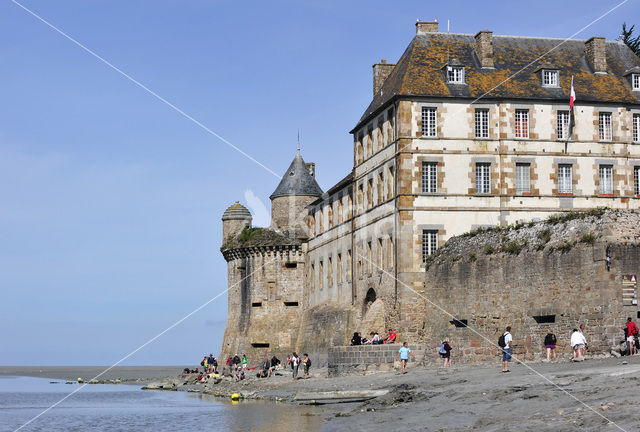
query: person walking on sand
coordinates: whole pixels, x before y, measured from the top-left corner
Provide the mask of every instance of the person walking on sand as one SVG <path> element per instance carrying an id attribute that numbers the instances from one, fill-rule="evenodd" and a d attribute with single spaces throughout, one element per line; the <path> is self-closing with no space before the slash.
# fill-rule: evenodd
<path id="1" fill-rule="evenodd" d="M 294 380 L 298 379 L 297 378 L 300 361 L 300 359 L 297 354 L 296 352 L 293 352 L 291 360 L 293 381 Z"/>
<path id="2" fill-rule="evenodd" d="M 582 358 L 584 359 L 586 356 L 586 350 L 588 350 L 588 346 L 586 337 L 584 333 L 585 325 L 586 324 L 580 324 L 579 329 L 580 334 L 581 334 L 584 341 L 584 345 L 581 349 Z"/>
<path id="3" fill-rule="evenodd" d="M 572 361 L 583 361 L 584 359 L 582 353 L 584 349 L 586 344 L 586 340 L 583 334 L 577 329 L 573 329 L 570 340 L 570 344 L 573 350 L 573 356 Z"/>
<path id="4" fill-rule="evenodd" d="M 513 352 L 512 345 L 513 342 L 511 332 L 510 334 L 511 327 L 507 326 L 505 331 L 499 341 L 499 345 L 501 346 L 502 350 L 502 372 L 506 373 L 510 372 L 509 367 L 509 362 L 511 362 Z"/>
<path id="5" fill-rule="evenodd" d="M 406 365 L 409 359 L 409 355 L 411 355 L 415 360 L 415 357 L 413 353 L 409 347 L 408 349 L 408 343 L 404 341 L 402 346 L 399 350 L 396 358 L 398 359 L 399 358 L 401 362 L 401 373 L 404 374 L 406 373 Z"/>
<path id="6" fill-rule="evenodd" d="M 547 335 L 545 336 L 544 343 L 546 351 L 546 361 L 549 362 L 551 361 L 551 353 L 553 353 L 553 362 L 557 361 L 556 354 L 556 345 L 557 339 L 555 335 L 552 331 L 552 329 L 548 329 Z"/>
<path id="7" fill-rule="evenodd" d="M 304 371 L 304 378 L 307 379 L 309 378 L 309 370 L 311 366 L 311 361 L 307 353 L 306 352 L 303 356 L 302 360 Z"/>
<path id="8" fill-rule="evenodd" d="M 438 352 L 443 359 L 444 359 L 443 368 L 450 367 L 451 367 L 451 354 L 452 346 L 449 344 L 447 339 L 444 339 L 438 350 Z"/>

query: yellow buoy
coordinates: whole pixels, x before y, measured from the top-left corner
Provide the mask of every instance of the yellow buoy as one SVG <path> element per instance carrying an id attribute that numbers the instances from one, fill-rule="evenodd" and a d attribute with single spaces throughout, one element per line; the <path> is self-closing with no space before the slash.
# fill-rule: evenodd
<path id="1" fill-rule="evenodd" d="M 83 383 L 83 379 L 80 377 L 77 378 L 78 383 Z"/>
<path id="2" fill-rule="evenodd" d="M 231 397 L 232 401 L 236 401 L 240 399 L 240 395 L 237 393 L 235 393 L 231 395 Z"/>

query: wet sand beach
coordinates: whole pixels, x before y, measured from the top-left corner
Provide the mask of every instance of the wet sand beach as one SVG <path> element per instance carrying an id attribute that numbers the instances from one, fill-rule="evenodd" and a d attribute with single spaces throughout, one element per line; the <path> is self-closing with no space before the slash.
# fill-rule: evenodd
<path id="1" fill-rule="evenodd" d="M 298 398 L 323 392 L 383 390 L 387 393 L 365 401 L 324 405 L 322 413 L 325 431 L 360 431 L 400 429 L 404 431 L 466 431 L 470 430 L 491 431 L 572 431 L 640 430 L 640 391 L 640 356 L 589 360 L 583 362 L 537 363 L 530 366 L 551 382 L 522 365 L 512 363 L 510 373 L 500 373 L 500 365 L 462 366 L 449 369 L 419 367 L 411 363 L 406 376 L 393 371 L 332 378 L 327 378 L 326 369 L 313 369 L 310 379 L 292 380 L 290 371 L 285 370 L 270 379 L 258 379 L 254 375 L 239 383 L 226 378 L 216 383 L 194 383 L 195 375 L 185 377 L 174 374 L 183 367 L 122 367 L 109 371 L 108 379 L 120 378 L 134 382 L 145 382 L 147 378 L 156 377 L 149 385 L 150 389 L 164 387 L 169 390 L 194 392 L 228 400 L 232 393 L 240 393 L 243 398 L 299 404 Z M 105 369 L 97 367 L 57 367 L 35 368 L 0 367 L 0 375 L 19 375 L 66 379 L 95 375 Z"/>
<path id="2" fill-rule="evenodd" d="M 196 391 L 223 397 L 239 392 L 243 397 L 300 403 L 295 398 L 317 392 L 330 392 L 348 390 L 388 390 L 387 394 L 362 402 L 324 405 L 335 413 L 323 429 L 330 431 L 363 431 L 400 429 L 404 431 L 466 431 L 471 430 L 494 431 L 572 431 L 640 430 L 640 390 L 640 357 L 590 359 L 580 363 L 537 363 L 530 366 L 549 380 L 549 381 L 522 365 L 512 364 L 510 373 L 501 373 L 499 363 L 492 366 L 456 367 L 449 369 L 410 366 L 406 375 L 389 372 L 326 379 L 326 369 L 316 370 L 310 379 L 293 381 L 290 372 L 268 379 L 249 378 L 239 383 L 226 379 L 218 383 L 178 385 L 175 390 Z"/>

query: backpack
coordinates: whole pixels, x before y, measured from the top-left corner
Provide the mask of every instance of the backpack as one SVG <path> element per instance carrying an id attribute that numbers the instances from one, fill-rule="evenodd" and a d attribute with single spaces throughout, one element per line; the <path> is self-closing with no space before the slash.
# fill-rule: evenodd
<path id="1" fill-rule="evenodd" d="M 502 348 L 506 347 L 505 336 L 505 334 L 503 334 L 499 337 L 498 342 L 498 346 Z"/>
<path id="2" fill-rule="evenodd" d="M 445 348 L 445 344 L 443 343 L 442 343 L 438 350 L 438 353 L 441 354 L 446 354 L 447 352 Z"/>
<path id="3" fill-rule="evenodd" d="M 310 368 L 311 366 L 311 360 L 309 357 L 307 360 L 307 367 Z"/>

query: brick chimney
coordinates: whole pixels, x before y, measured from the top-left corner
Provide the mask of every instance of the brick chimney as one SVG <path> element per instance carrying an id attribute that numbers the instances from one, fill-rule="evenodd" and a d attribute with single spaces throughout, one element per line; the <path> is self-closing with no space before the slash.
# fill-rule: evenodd
<path id="1" fill-rule="evenodd" d="M 494 68 L 494 54 L 492 36 L 493 35 L 492 31 L 484 30 L 478 32 L 475 36 L 475 50 L 479 60 L 482 68 Z"/>
<path id="2" fill-rule="evenodd" d="M 585 55 L 587 60 L 595 73 L 603 74 L 606 73 L 607 66 L 606 53 L 606 41 L 604 37 L 593 37 L 585 42 Z"/>
<path id="3" fill-rule="evenodd" d="M 416 34 L 419 35 L 427 33 L 437 33 L 438 31 L 438 22 L 437 20 L 433 21 L 422 21 L 418 20 L 416 23 Z"/>
<path id="4" fill-rule="evenodd" d="M 387 63 L 385 59 L 381 59 L 380 63 L 373 64 L 373 93 L 374 97 L 378 95 L 386 79 L 389 75 L 395 66 L 395 64 L 391 64 Z"/>

